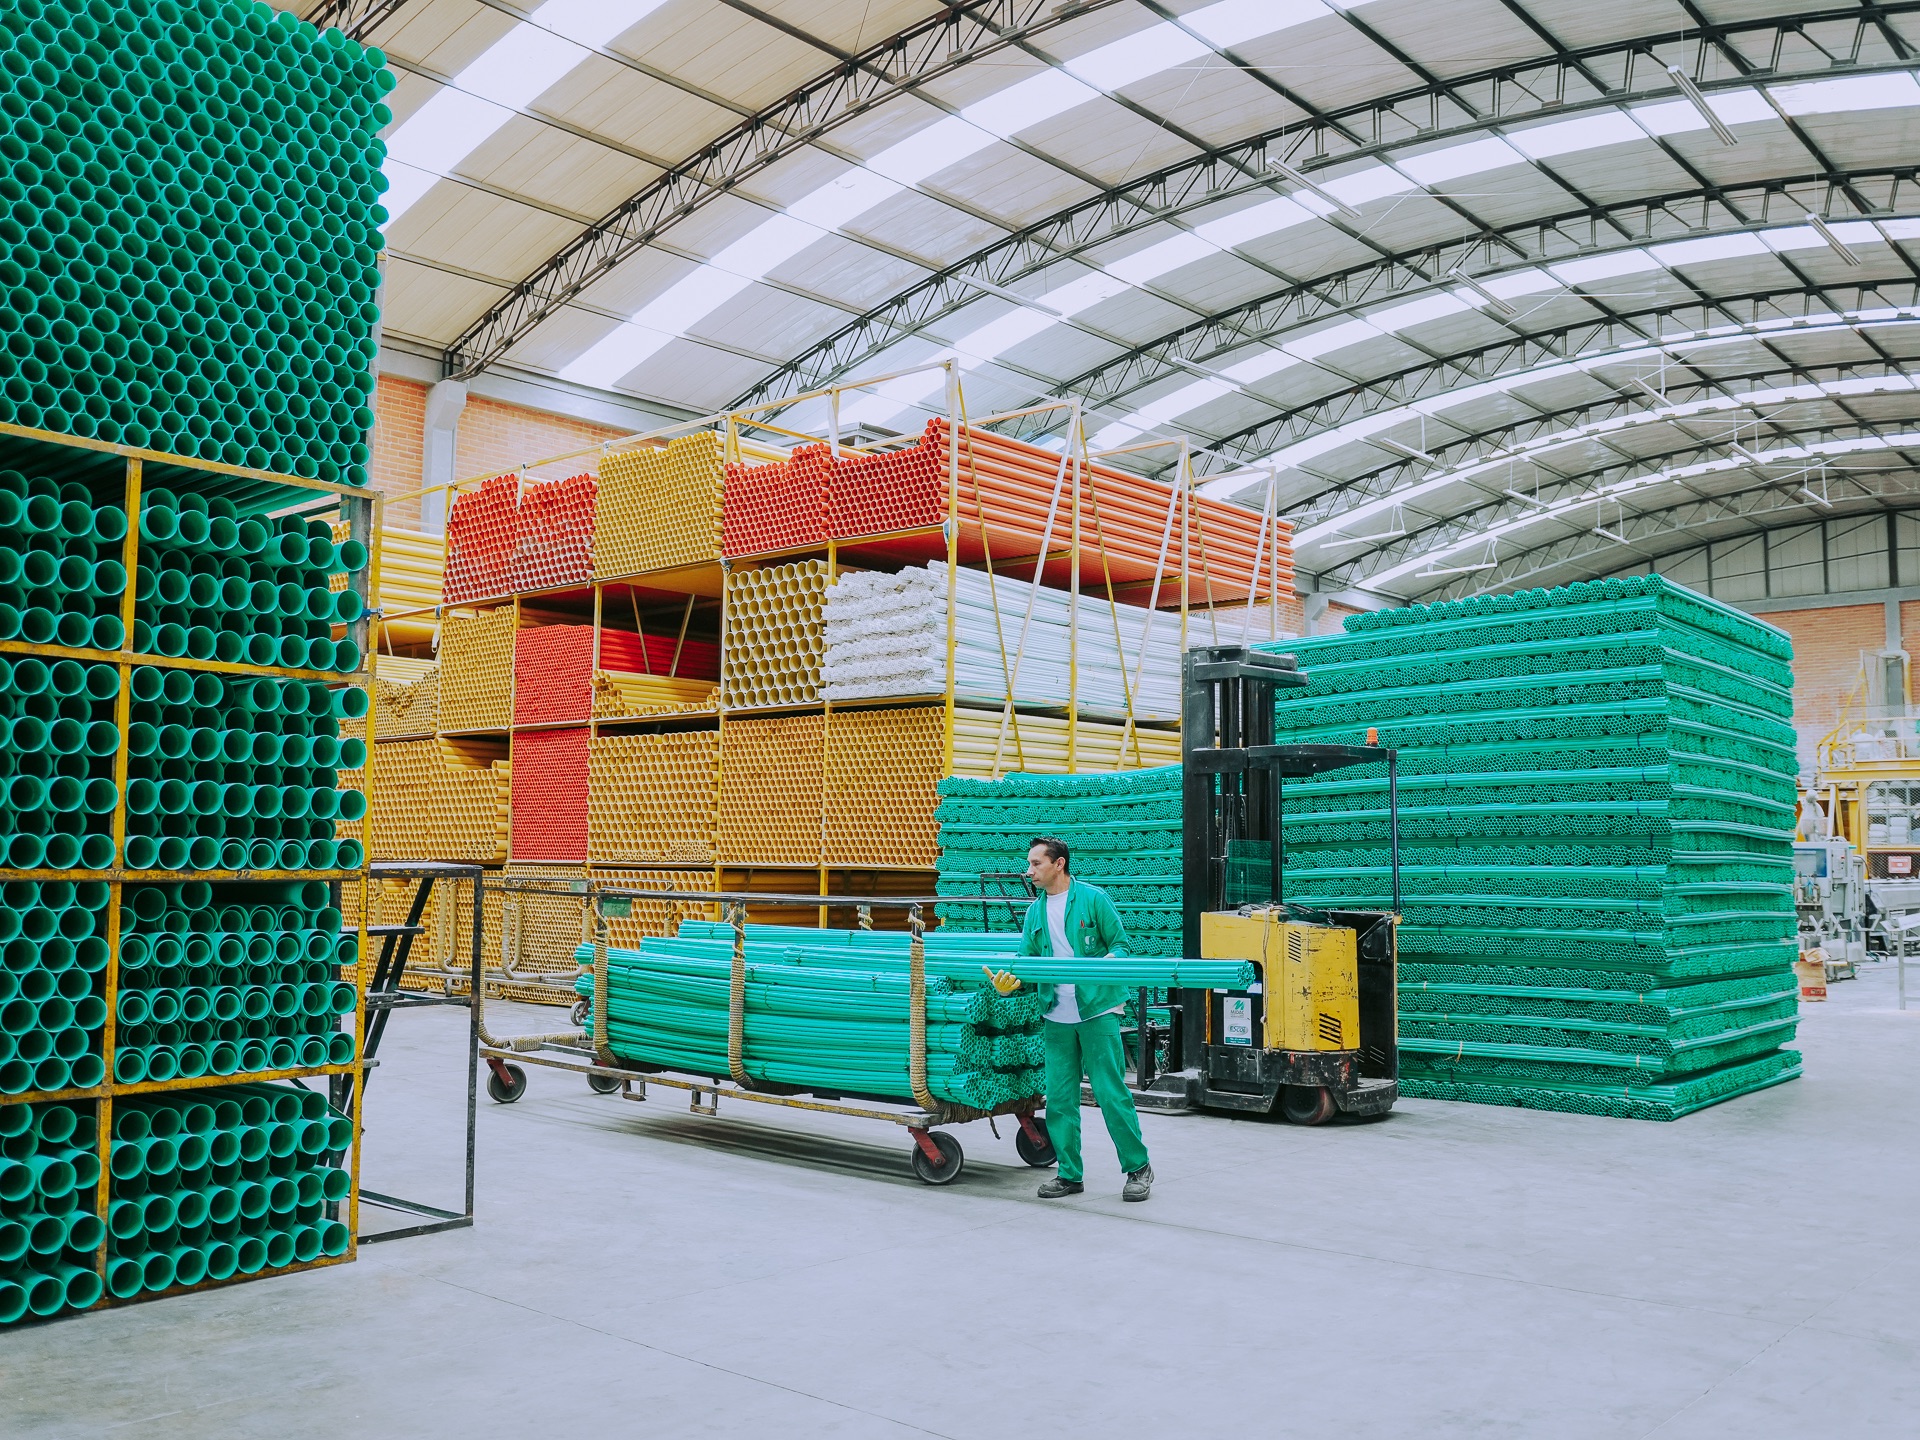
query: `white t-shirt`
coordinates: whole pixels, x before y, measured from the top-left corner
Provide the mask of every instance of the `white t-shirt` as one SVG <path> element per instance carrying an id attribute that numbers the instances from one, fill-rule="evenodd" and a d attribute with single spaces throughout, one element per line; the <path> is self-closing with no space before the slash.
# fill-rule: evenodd
<path id="1" fill-rule="evenodd" d="M 1069 890 L 1046 897 L 1046 920 L 1054 958 L 1072 958 L 1076 955 L 1066 933 L 1065 918 Z M 1055 985 L 1055 1000 L 1043 1018 L 1060 1023 L 1075 1024 L 1084 1019 L 1079 1012 L 1075 987 L 1070 984 Z"/>

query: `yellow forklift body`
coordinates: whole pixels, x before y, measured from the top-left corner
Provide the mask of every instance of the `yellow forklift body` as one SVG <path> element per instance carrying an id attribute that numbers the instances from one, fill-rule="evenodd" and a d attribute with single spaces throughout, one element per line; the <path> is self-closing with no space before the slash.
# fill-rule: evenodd
<path id="1" fill-rule="evenodd" d="M 1206 912 L 1200 917 L 1203 958 L 1245 959 L 1258 965 L 1262 982 L 1263 1048 L 1293 1051 L 1338 1051 L 1358 1049 L 1360 1041 L 1356 932 L 1350 928 L 1287 921 L 1283 911 L 1263 909 L 1245 915 L 1235 912 Z"/>

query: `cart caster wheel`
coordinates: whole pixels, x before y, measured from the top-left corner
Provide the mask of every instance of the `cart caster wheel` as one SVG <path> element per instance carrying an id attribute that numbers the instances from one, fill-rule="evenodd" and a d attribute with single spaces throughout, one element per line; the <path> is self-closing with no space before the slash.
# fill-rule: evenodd
<path id="1" fill-rule="evenodd" d="M 1036 1168 L 1050 1166 L 1056 1162 L 1056 1153 L 1049 1136 L 1044 1118 L 1036 1116 L 1030 1122 L 1039 1134 L 1039 1141 L 1031 1139 L 1024 1127 L 1016 1129 L 1014 1140 L 1019 1158 L 1028 1165 Z"/>
<path id="2" fill-rule="evenodd" d="M 929 1137 L 942 1156 L 942 1162 L 936 1166 L 917 1143 L 910 1153 L 911 1164 L 916 1175 L 925 1183 L 932 1185 L 942 1185 L 952 1182 L 961 1172 L 964 1165 L 964 1157 L 961 1145 L 953 1136 L 941 1131 L 929 1131 Z"/>
<path id="3" fill-rule="evenodd" d="M 611 1094 L 620 1090 L 623 1082 L 619 1077 L 590 1073 L 586 1077 L 590 1089 L 597 1094 Z"/>
<path id="4" fill-rule="evenodd" d="M 1280 1101 L 1281 1114 L 1290 1123 L 1312 1126 L 1324 1123 L 1338 1112 L 1331 1090 L 1325 1087 L 1290 1085 L 1283 1088 Z"/>
<path id="5" fill-rule="evenodd" d="M 572 1024 L 583 1027 L 587 1024 L 590 1016 L 589 1002 L 583 997 L 574 1002 L 569 1011 L 569 1019 Z"/>
<path id="6" fill-rule="evenodd" d="M 499 1071 L 490 1068 L 487 1083 L 487 1090 L 490 1097 L 498 1103 L 509 1104 L 518 1100 L 525 1092 L 527 1084 L 527 1075 L 522 1067 L 509 1063 L 504 1063 L 505 1079 Z"/>

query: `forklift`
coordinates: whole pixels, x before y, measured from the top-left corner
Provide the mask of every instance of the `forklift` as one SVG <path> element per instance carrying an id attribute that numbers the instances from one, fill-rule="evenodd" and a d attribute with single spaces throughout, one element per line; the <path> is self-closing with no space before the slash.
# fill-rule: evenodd
<path id="1" fill-rule="evenodd" d="M 1361 746 L 1275 743 L 1274 690 L 1307 684 L 1293 656 L 1254 651 L 1241 646 L 1201 646 L 1183 656 L 1183 955 L 1251 961 L 1259 978 L 1245 991 L 1174 990 L 1165 1031 L 1149 1026 L 1143 1006 L 1138 1042 L 1141 1105 L 1156 1110 L 1212 1109 L 1270 1114 L 1311 1126 L 1339 1116 L 1383 1116 L 1397 1100 L 1396 930 L 1400 900 L 1396 751 L 1372 742 Z M 1282 783 L 1352 766 L 1385 762 L 1388 776 L 1387 825 L 1392 871 L 1392 912 L 1293 905 L 1283 897 Z M 1172 1068 L 1153 1075 L 1154 1055 L 1164 1040 Z"/>

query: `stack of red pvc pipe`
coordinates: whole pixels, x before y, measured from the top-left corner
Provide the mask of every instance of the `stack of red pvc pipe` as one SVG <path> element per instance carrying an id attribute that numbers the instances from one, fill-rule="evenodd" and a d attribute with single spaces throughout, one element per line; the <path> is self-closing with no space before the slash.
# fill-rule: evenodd
<path id="1" fill-rule="evenodd" d="M 453 604 L 507 594 L 514 553 L 518 507 L 518 479 L 511 474 L 486 480 L 480 487 L 457 496 L 448 517 L 443 592 L 443 603 Z"/>
<path id="2" fill-rule="evenodd" d="M 548 625 L 523 628 L 515 633 L 513 724 L 586 723 L 592 714 L 593 632 L 591 625 Z M 674 669 L 675 637 L 602 629 L 599 663 L 600 670 L 665 676 Z M 689 639 L 680 648 L 677 678 L 712 681 L 718 678 L 718 647 L 713 642 Z"/>
<path id="3" fill-rule="evenodd" d="M 944 454 L 923 437 L 909 448 L 882 453 L 842 458 L 833 471 L 829 500 L 829 520 L 832 537 L 842 539 L 937 526 L 947 517 L 943 479 L 946 468 Z"/>
<path id="4" fill-rule="evenodd" d="M 511 856 L 516 861 L 584 862 L 587 856 L 589 731 L 584 728 L 523 731 L 515 735 L 513 743 L 511 791 Z"/>
<path id="5" fill-rule="evenodd" d="M 545 589 L 568 584 L 588 584 L 592 577 L 597 483 L 591 473 L 533 485 L 519 499 L 508 588 L 517 592 Z"/>
<path id="6" fill-rule="evenodd" d="M 727 464 L 723 504 L 722 551 L 728 557 L 771 552 L 824 543 L 828 532 L 828 494 L 833 462 L 827 445 L 810 445 L 796 448 L 788 461 L 761 465 Z"/>

